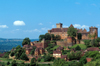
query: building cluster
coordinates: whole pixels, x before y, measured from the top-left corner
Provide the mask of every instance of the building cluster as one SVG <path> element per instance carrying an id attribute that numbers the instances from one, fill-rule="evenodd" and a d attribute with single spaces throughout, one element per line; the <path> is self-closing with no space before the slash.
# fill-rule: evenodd
<path id="1" fill-rule="evenodd" d="M 50 34 L 54 34 L 56 37 L 56 35 L 60 35 L 61 39 L 66 40 L 64 41 L 57 41 L 56 44 L 62 46 L 69 47 L 67 46 L 72 46 L 72 38 L 69 36 L 68 36 L 67 32 L 69 27 L 73 27 L 73 28 L 75 27 L 71 24 L 68 28 L 64 28 L 62 27 L 62 23 L 58 23 L 57 25 L 56 23 L 56 28 L 52 28 L 51 30 L 48 30 L 49 35 Z M 93 37 L 90 37 L 90 35 L 93 36 L 94 34 L 96 39 L 98 36 L 98 28 L 94 27 L 89 27 L 89 31 L 88 31 L 85 29 L 81 29 L 75 28 L 77 31 L 75 39 L 76 39 L 73 43 L 73 45 L 77 43 L 78 45 L 79 41 L 78 39 L 77 41 L 78 38 L 77 36 L 79 32 L 80 33 L 82 34 L 82 39 L 81 40 L 94 39 Z M 82 41 L 79 43 L 84 44 L 84 42 Z"/>

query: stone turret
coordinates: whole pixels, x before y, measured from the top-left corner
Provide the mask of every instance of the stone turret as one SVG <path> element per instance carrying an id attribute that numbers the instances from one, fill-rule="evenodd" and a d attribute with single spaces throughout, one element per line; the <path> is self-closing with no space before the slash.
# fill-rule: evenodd
<path id="1" fill-rule="evenodd" d="M 56 28 L 62 28 L 62 23 L 57 23 L 56 26 Z"/>

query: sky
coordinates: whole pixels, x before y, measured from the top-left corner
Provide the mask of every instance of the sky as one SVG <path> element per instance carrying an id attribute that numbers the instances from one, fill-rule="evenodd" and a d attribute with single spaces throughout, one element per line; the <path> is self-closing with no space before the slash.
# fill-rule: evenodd
<path id="1" fill-rule="evenodd" d="M 77 28 L 87 29 L 89 32 L 89 27 L 94 26 L 98 28 L 98 34 L 100 37 L 100 0 L 0 0 L 0 38 L 17 38 L 24 39 L 25 37 L 29 37 L 31 39 L 38 39 L 39 35 L 47 33 L 49 29 L 56 28 L 56 23 L 62 23 L 64 28 L 67 27 L 68 27 L 72 24 Z"/>

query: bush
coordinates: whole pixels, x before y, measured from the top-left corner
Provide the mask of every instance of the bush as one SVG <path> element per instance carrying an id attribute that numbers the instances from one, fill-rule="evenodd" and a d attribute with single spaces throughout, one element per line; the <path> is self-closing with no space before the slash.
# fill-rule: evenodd
<path id="1" fill-rule="evenodd" d="M 8 65 L 11 63 L 8 61 L 7 64 Z"/>
<path id="2" fill-rule="evenodd" d="M 13 60 L 11 64 L 11 66 L 17 66 L 17 64 L 15 60 Z"/>
<path id="3" fill-rule="evenodd" d="M 82 49 L 78 46 L 74 49 L 77 50 L 78 50 L 78 51 Z"/>
<path id="4" fill-rule="evenodd" d="M 15 53 L 13 52 L 12 51 L 10 55 L 11 57 L 14 56 Z"/>
<path id="5" fill-rule="evenodd" d="M 87 63 L 86 56 L 82 56 L 84 57 L 81 57 L 79 61 L 83 64 L 86 64 Z"/>

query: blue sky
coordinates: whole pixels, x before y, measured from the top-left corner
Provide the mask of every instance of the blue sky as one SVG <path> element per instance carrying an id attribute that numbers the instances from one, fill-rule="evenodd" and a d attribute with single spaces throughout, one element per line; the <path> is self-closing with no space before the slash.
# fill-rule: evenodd
<path id="1" fill-rule="evenodd" d="M 41 34 L 45 34 L 49 28 L 50 29 L 51 29 L 56 27 L 56 23 L 63 23 L 63 27 L 67 27 L 71 25 L 69 24 L 73 24 L 75 27 L 80 28 L 87 28 L 85 29 L 89 30 L 89 27 L 92 26 L 98 27 L 98 32 L 100 37 L 100 0 L 0 0 L 0 38 L 22 38 L 29 37 L 31 39 L 36 39 Z"/>

